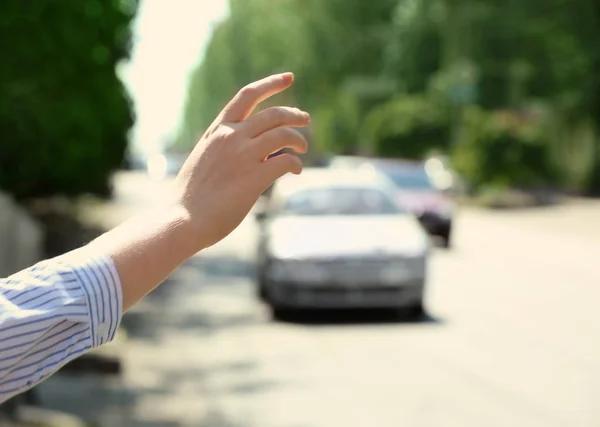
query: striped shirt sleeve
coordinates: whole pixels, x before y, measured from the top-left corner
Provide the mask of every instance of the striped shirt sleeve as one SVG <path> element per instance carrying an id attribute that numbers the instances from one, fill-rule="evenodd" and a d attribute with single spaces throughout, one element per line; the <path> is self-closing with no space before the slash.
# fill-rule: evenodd
<path id="1" fill-rule="evenodd" d="M 120 280 L 113 261 L 107 256 L 85 256 L 78 252 L 73 252 L 67 255 L 41 262 L 6 279 L 0 279 L 0 403 L 32 387 L 45 379 L 67 363 L 89 350 L 113 340 L 122 315 L 122 293 Z"/>

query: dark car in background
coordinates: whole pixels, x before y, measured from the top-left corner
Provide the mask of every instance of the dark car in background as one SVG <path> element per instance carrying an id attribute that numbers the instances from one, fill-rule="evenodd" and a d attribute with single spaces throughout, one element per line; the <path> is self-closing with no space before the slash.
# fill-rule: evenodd
<path id="1" fill-rule="evenodd" d="M 435 176 L 426 162 L 394 159 L 385 159 L 345 156 L 341 156 L 330 161 L 329 168 L 354 168 L 358 169 L 373 168 L 386 175 L 396 185 L 396 200 L 407 210 L 415 215 L 428 233 L 442 239 L 444 247 L 450 247 L 455 211 L 455 205 L 452 199 L 437 185 Z"/>

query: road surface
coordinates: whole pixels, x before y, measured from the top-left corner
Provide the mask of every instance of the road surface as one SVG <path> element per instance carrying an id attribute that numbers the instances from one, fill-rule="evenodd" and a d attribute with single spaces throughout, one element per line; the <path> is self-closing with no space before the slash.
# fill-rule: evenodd
<path id="1" fill-rule="evenodd" d="M 102 400 L 111 410 L 95 414 L 108 425 L 147 426 L 276 427 L 397 427 L 401 426 L 422 427 L 593 427 L 600 426 L 600 242 L 600 203 L 581 202 L 557 208 L 508 213 L 463 210 L 457 220 L 455 248 L 434 250 L 427 298 L 428 318 L 419 322 L 398 321 L 375 313 L 302 317 L 286 324 L 271 321 L 268 310 L 253 298 L 251 272 L 256 230 L 251 218 L 224 241 L 187 262 L 161 287 L 126 316 L 123 323 L 131 335 L 125 355 L 126 371 L 123 382 L 103 388 Z M 81 409 L 90 398 L 80 394 L 46 397 L 57 407 L 66 399 Z"/>

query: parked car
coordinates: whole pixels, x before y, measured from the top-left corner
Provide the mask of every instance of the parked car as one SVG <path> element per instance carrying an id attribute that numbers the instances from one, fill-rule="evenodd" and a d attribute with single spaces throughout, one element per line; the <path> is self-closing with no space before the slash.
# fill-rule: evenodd
<path id="1" fill-rule="evenodd" d="M 330 163 L 330 169 L 349 169 L 372 168 L 386 175 L 396 186 L 395 197 L 397 202 L 417 217 L 422 225 L 429 234 L 441 238 L 445 247 L 450 247 L 451 243 L 453 221 L 456 209 L 452 199 L 442 191 L 439 187 L 435 185 L 431 175 L 427 170 L 426 162 L 411 161 L 392 159 L 382 159 L 359 157 L 345 157 L 335 158 Z"/>
<path id="2" fill-rule="evenodd" d="M 301 175 L 284 176 L 274 184 L 271 196 L 261 211 L 256 214 L 260 229 L 258 256 L 257 295 L 272 308 L 276 318 L 292 309 L 315 308 L 407 308 L 415 314 L 422 314 L 429 252 L 428 238 L 415 217 L 402 210 L 394 200 L 393 185 L 383 174 L 371 171 L 332 170 L 325 168 L 306 168 Z"/>

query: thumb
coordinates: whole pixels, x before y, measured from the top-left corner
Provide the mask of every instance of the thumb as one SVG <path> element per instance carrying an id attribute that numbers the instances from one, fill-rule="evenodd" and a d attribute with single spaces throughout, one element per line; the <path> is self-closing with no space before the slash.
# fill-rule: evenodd
<path id="1" fill-rule="evenodd" d="M 301 173 L 303 166 L 302 161 L 296 156 L 288 153 L 284 153 L 275 157 L 273 157 L 265 161 L 263 165 L 266 170 L 265 174 L 268 181 L 266 184 L 267 187 L 273 183 L 276 180 L 289 172 L 297 175 Z"/>

